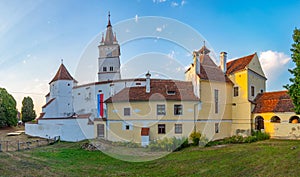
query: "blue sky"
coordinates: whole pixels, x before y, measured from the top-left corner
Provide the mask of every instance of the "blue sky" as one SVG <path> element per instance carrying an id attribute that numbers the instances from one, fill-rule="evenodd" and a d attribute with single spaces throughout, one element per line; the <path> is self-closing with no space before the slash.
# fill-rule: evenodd
<path id="1" fill-rule="evenodd" d="M 227 51 L 229 59 L 245 56 L 257 52 L 265 72 L 268 77 L 267 90 L 283 90 L 282 85 L 288 83 L 289 74 L 287 69 L 294 67 L 290 59 L 290 49 L 292 42 L 292 33 L 295 27 L 300 27 L 300 1 L 296 0 L 283 1 L 279 0 L 253 0 L 249 1 L 231 0 L 146 0 L 91 0 L 87 1 L 79 0 L 0 0 L 0 87 L 4 87 L 17 99 L 19 108 L 24 96 L 31 96 L 34 100 L 37 112 L 45 101 L 44 96 L 49 91 L 48 84 L 59 67 L 62 58 L 64 59 L 64 63 L 72 75 L 76 75 L 82 57 L 93 41 L 98 41 L 107 24 L 107 12 L 111 12 L 112 25 L 116 26 L 129 19 L 133 20 L 140 19 L 147 16 L 162 17 L 173 19 L 191 28 L 201 35 L 215 52 L 217 56 L 222 51 Z M 158 53 L 178 60 L 180 66 L 186 67 L 193 59 L 187 54 L 191 51 L 184 50 L 168 40 L 156 40 L 140 39 L 139 40 L 123 43 L 121 47 L 121 61 L 124 66 L 134 57 L 134 59 L 143 58 L 148 53 Z M 203 45 L 203 40 L 195 41 L 195 50 Z M 178 38 L 184 38 L 187 34 L 183 31 L 177 31 Z M 165 26 L 155 26 L 156 31 L 161 32 Z M 97 57 L 90 59 L 97 61 Z M 97 53 L 97 48 L 92 52 Z M 118 38 L 123 38 L 117 34 Z"/>

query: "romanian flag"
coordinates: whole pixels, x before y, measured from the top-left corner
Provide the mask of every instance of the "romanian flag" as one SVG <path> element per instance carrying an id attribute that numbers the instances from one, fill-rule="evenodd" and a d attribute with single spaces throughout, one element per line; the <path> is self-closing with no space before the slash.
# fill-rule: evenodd
<path id="1" fill-rule="evenodd" d="M 98 111 L 97 114 L 98 112 L 98 117 L 103 118 L 104 114 L 104 94 L 98 94 L 97 97 L 97 107 Z"/>

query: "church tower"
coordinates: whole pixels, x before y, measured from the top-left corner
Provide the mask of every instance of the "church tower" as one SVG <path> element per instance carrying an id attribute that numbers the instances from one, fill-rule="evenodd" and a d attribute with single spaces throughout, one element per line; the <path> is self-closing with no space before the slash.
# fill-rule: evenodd
<path id="1" fill-rule="evenodd" d="M 105 36 L 105 38 L 103 33 L 102 35 L 102 39 L 99 46 L 98 45 L 99 50 L 98 67 L 98 80 L 99 82 L 103 81 L 114 80 L 119 80 L 121 79 L 120 70 L 120 47 L 117 41 L 115 32 L 114 34 L 112 28 L 112 26 L 110 20 L 110 12 L 108 15 L 108 23 Z"/>

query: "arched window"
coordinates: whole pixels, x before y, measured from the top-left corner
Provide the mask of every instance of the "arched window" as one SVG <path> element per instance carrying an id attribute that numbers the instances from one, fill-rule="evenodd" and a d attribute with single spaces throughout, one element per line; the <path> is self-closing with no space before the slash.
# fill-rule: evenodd
<path id="1" fill-rule="evenodd" d="M 258 115 L 255 119 L 255 128 L 256 130 L 260 130 L 264 129 L 264 121 L 263 117 L 259 116 Z"/>
<path id="2" fill-rule="evenodd" d="M 281 121 L 281 120 L 278 116 L 274 116 L 271 118 L 271 122 L 274 123 L 280 123 Z"/>
<path id="3" fill-rule="evenodd" d="M 299 117 L 297 116 L 293 116 L 289 119 L 289 123 L 295 123 L 293 124 L 299 123 Z"/>

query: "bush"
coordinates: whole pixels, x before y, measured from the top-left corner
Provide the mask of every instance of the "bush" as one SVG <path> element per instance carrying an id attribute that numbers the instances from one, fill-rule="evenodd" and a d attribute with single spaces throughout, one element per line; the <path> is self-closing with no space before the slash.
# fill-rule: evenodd
<path id="1" fill-rule="evenodd" d="M 246 143 L 250 143 L 258 141 L 266 140 L 270 138 L 270 135 L 266 133 L 264 133 L 260 131 L 257 131 L 252 133 L 252 136 L 245 137 L 237 135 L 235 135 L 231 137 L 226 138 L 222 140 L 217 140 L 208 142 L 206 145 L 207 147 L 212 146 L 220 145 L 225 144 L 233 144 Z"/>
<path id="2" fill-rule="evenodd" d="M 184 148 L 188 146 L 188 142 L 187 138 L 182 138 L 182 139 L 174 137 L 172 138 L 168 138 L 160 139 L 153 141 L 151 141 L 148 147 L 151 151 L 177 151 Z"/>
<path id="3" fill-rule="evenodd" d="M 252 136 L 258 137 L 257 138 L 258 141 L 270 139 L 270 135 L 268 133 L 264 133 L 260 131 L 253 131 Z"/>
<path id="4" fill-rule="evenodd" d="M 191 133 L 189 137 L 190 139 L 190 141 L 191 139 L 193 143 L 191 144 L 194 146 L 198 146 L 199 144 L 199 142 L 201 137 L 201 133 L 199 132 L 194 132 L 192 133 Z"/>

